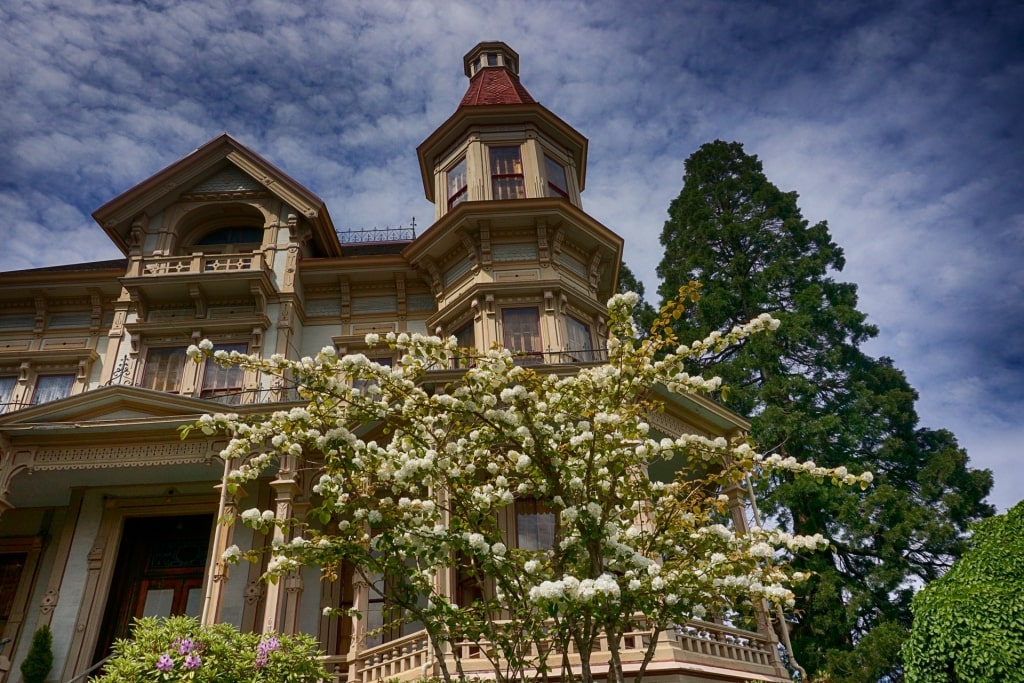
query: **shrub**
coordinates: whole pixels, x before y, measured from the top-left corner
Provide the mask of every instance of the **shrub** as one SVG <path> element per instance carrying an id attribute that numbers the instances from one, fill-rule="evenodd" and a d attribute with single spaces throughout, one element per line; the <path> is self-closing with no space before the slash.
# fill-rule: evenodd
<path id="1" fill-rule="evenodd" d="M 136 620 L 131 639 L 118 640 L 101 676 L 91 679 L 95 683 L 314 683 L 327 676 L 320 661 L 317 642 L 310 636 L 302 634 L 294 636 L 241 633 L 231 625 L 200 626 L 194 618 L 180 616 L 163 619 L 145 618 Z"/>
<path id="2" fill-rule="evenodd" d="M 43 683 L 50 671 L 53 663 L 52 642 L 52 635 L 48 625 L 43 624 L 34 634 L 32 644 L 28 653 L 20 668 L 24 683 Z"/>

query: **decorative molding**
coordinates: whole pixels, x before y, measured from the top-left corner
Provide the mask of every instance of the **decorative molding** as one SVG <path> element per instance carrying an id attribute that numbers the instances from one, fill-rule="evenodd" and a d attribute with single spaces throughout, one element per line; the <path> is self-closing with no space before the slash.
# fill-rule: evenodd
<path id="1" fill-rule="evenodd" d="M 340 302 L 340 316 L 342 324 L 346 324 L 350 321 L 352 312 L 351 304 L 352 302 L 350 280 L 344 276 L 339 276 Z"/>
<path id="2" fill-rule="evenodd" d="M 41 447 L 35 450 L 28 467 L 29 471 L 44 471 L 98 469 L 114 467 L 143 467 L 159 465 L 193 464 L 210 463 L 216 454 L 207 442 L 196 441 L 180 443 L 131 444 L 115 446 L 83 447 L 63 447 L 57 448 Z"/>
<path id="3" fill-rule="evenodd" d="M 263 583 L 258 580 L 250 580 L 244 590 L 244 598 L 247 605 L 256 605 L 262 598 L 264 591 Z"/>
<path id="4" fill-rule="evenodd" d="M 480 268 L 480 262 L 478 248 L 471 235 L 463 230 L 459 230 L 458 234 L 465 251 L 465 255 L 471 263 L 471 267 L 474 272 Z"/>
<path id="5" fill-rule="evenodd" d="M 395 273 L 395 282 L 397 305 L 398 320 L 402 321 L 406 320 L 408 311 L 408 301 L 406 289 L 406 282 L 404 274 L 400 273 Z"/>
<path id="6" fill-rule="evenodd" d="M 479 221 L 480 253 L 480 260 L 481 266 L 485 269 L 491 268 L 492 260 L 492 249 L 490 231 L 490 221 Z"/>
<path id="7" fill-rule="evenodd" d="M 59 591 L 55 589 L 49 589 L 44 595 L 40 603 L 40 611 L 43 615 L 50 614 L 56 606 L 59 600 Z"/>
<path id="8" fill-rule="evenodd" d="M 549 246 L 547 225 L 545 219 L 538 219 L 536 222 L 538 255 L 542 267 L 549 267 L 551 256 Z"/>
<path id="9" fill-rule="evenodd" d="M 677 437 L 683 434 L 691 434 L 708 436 L 707 432 L 699 429 L 689 423 L 675 417 L 661 413 L 650 413 L 646 416 L 649 423 L 659 431 L 671 437 Z"/>

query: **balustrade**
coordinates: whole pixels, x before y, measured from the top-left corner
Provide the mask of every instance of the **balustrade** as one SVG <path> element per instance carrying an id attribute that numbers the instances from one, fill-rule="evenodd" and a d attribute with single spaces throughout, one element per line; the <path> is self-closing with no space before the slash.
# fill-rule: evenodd
<path id="1" fill-rule="evenodd" d="M 768 680 L 783 680 L 774 642 L 768 636 L 709 622 L 692 621 L 662 633 L 655 659 L 659 664 L 659 670 L 664 671 L 667 662 L 679 663 L 681 671 L 686 670 L 686 664 L 714 667 L 721 671 L 731 670 L 736 672 L 736 681 L 745 680 L 751 675 L 768 676 Z M 394 679 L 407 682 L 438 673 L 431 665 L 430 645 L 425 633 L 420 632 L 360 652 L 350 664 L 347 680 L 357 683 L 372 683 Z M 468 674 L 487 676 L 491 666 L 489 655 L 493 656 L 493 645 L 485 641 L 453 643 L 450 658 L 461 658 L 463 670 Z M 620 659 L 625 667 L 637 666 L 643 659 L 651 642 L 651 633 L 643 627 L 643 620 L 638 620 L 636 628 L 623 634 L 619 649 Z M 594 640 L 591 658 L 592 664 L 600 668 L 610 661 L 609 639 L 603 635 Z M 577 648 L 570 643 L 569 654 L 571 659 L 578 659 Z M 344 683 L 339 670 L 332 678 L 332 683 Z M 554 653 L 557 665 L 561 658 Z M 454 671 L 454 662 L 448 666 Z"/>
<path id="2" fill-rule="evenodd" d="M 148 277 L 156 276 L 229 272 L 242 272 L 262 269 L 264 265 L 263 253 L 258 250 L 252 252 L 235 254 L 205 254 L 197 252 L 187 256 L 148 256 L 132 264 L 132 274 Z"/>

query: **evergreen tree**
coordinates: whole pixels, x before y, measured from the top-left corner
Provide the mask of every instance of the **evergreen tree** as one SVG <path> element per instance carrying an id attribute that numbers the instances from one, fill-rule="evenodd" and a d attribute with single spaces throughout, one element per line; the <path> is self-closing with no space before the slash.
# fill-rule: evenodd
<path id="1" fill-rule="evenodd" d="M 963 551 L 968 523 L 994 513 L 983 501 L 991 486 L 991 472 L 969 468 L 966 454 L 949 431 L 920 428 L 915 410 L 916 393 L 888 358 L 872 359 L 859 347 L 878 332 L 857 308 L 856 286 L 830 277 L 844 268 L 843 250 L 832 241 L 826 222 L 810 225 L 799 212 L 796 192 L 782 192 L 767 179 L 756 156 L 745 154 L 741 144 L 716 141 L 704 145 L 685 162 L 684 188 L 671 205 L 661 238 L 666 253 L 658 268 L 662 300 L 672 300 L 680 286 L 693 279 L 703 283 L 701 299 L 677 321 L 676 332 L 684 343 L 768 311 L 783 322 L 776 334 L 754 338 L 701 362 L 702 369 L 721 375 L 730 389 L 727 405 L 751 418 L 754 439 L 782 456 L 876 474 L 875 484 L 864 491 L 832 488 L 802 479 L 774 476 L 760 495 L 761 506 L 794 532 L 827 534 L 834 541 L 833 553 L 796 559 L 797 565 L 816 574 L 798 596 L 798 617 L 790 629 L 798 661 L 809 671 L 829 671 L 835 681 L 867 681 L 900 674 L 899 648 L 910 624 L 909 604 L 914 587 L 938 577 Z"/>
<path id="2" fill-rule="evenodd" d="M 48 625 L 44 624 L 37 629 L 33 636 L 31 647 L 20 667 L 24 683 L 43 683 L 52 668 L 53 661 L 52 642 L 52 634 Z"/>

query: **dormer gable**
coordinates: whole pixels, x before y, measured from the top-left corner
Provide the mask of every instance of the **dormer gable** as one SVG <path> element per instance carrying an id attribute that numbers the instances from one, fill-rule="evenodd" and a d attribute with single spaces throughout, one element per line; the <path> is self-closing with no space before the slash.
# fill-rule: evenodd
<path id="1" fill-rule="evenodd" d="M 185 249 L 201 242 L 208 234 L 224 228 L 256 228 L 265 231 L 253 245 L 257 248 L 278 243 L 277 230 L 287 226 L 290 232 L 286 240 L 301 242 L 307 254 L 313 256 L 338 256 L 342 251 L 324 201 L 272 164 L 227 134 L 222 134 L 99 208 L 92 216 L 125 255 L 174 255 L 186 253 Z M 232 238 L 221 239 L 220 245 L 231 244 Z"/>

